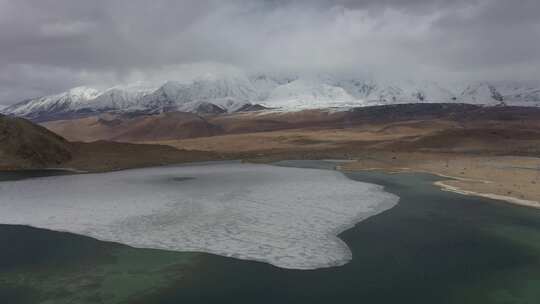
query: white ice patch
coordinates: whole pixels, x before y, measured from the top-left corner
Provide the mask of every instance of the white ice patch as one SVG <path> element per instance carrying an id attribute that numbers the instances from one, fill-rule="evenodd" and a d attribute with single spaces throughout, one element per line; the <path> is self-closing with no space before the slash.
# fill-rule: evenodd
<path id="1" fill-rule="evenodd" d="M 118 242 L 136 247 L 186 251 L 200 251 L 243 259 L 262 261 L 284 268 L 309 269 L 341 265 L 352 259 L 349 247 L 335 235 L 360 221 L 394 206 L 399 198 L 383 191 L 382 187 L 354 181 L 335 171 L 278 167 L 274 166 L 229 163 L 223 164 L 165 167 L 120 171 L 111 173 L 48 177 L 0 183 L 0 223 L 25 225 L 86 235 L 102 240 Z"/>

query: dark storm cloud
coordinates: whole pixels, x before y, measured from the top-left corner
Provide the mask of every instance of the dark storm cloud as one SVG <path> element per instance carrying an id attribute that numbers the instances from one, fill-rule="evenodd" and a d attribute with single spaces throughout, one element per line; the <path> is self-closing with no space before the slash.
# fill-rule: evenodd
<path id="1" fill-rule="evenodd" d="M 198 62 L 210 62 L 233 65 L 248 70 L 305 71 L 309 72 L 348 71 L 368 71 L 383 77 L 412 77 L 486 79 L 511 79 L 540 78 L 540 21 L 537 15 L 540 10 L 540 2 L 536 0 L 507 1 L 503 0 L 232 0 L 180 0 L 97 0 L 93 1 L 51 0 L 0 0 L 0 104 L 32 96 L 57 92 L 79 84 L 106 85 L 138 79 L 174 77 L 176 67 Z"/>

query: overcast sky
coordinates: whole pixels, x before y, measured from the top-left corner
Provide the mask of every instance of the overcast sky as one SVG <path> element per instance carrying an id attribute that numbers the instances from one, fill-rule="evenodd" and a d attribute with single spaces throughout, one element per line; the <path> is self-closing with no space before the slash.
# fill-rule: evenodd
<path id="1" fill-rule="evenodd" d="M 0 0 L 0 104 L 8 104 L 24 98 L 56 93 L 78 85 L 104 86 L 140 80 L 170 78 L 193 66 L 203 67 L 231 65 L 247 71 L 261 71 L 307 73 L 344 72 L 369 73 L 380 77 L 487 80 L 509 80 L 540 79 L 540 1 L 536 0 L 299 0 L 117 0 L 57 0 Z"/>

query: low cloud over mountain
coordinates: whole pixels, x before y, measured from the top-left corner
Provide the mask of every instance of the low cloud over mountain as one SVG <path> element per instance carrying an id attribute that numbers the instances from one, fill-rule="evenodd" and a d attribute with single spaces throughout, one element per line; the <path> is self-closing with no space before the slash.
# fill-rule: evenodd
<path id="1" fill-rule="evenodd" d="M 53 94 L 81 85 L 103 89 L 114 85 L 152 80 L 177 80 L 170 75 L 184 74 L 186 66 L 207 62 L 234 66 L 250 73 L 260 72 L 318 74 L 322 72 L 351 72 L 383 79 L 421 79 L 482 81 L 502 80 L 506 81 L 540 79 L 540 42 L 536 38 L 540 33 L 540 22 L 537 13 L 540 9 L 540 2 L 533 0 L 515 2 L 501 0 L 447 1 L 409 0 L 361 1 L 339 0 L 284 0 L 180 1 L 164 0 L 150 1 L 134 0 L 60 1 L 0 0 L 0 104 L 9 104 L 28 98 Z"/>

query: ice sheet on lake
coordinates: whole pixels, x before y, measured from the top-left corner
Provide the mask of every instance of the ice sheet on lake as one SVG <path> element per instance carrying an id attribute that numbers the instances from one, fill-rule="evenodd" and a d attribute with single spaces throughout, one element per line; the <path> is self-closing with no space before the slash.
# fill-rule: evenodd
<path id="1" fill-rule="evenodd" d="M 199 251 L 244 259 L 264 261 L 282 268 L 311 269 L 344 264 L 351 259 L 350 249 L 335 235 L 360 221 L 394 206 L 398 200 L 397 196 L 384 192 L 380 186 L 353 181 L 336 171 L 277 167 L 273 166 L 231 163 L 193 166 L 164 167 L 121 171 L 112 173 L 49 177 L 0 183 L 0 224 L 19 224 L 86 235 L 102 240 L 118 242 L 136 247 L 186 251 Z"/>

